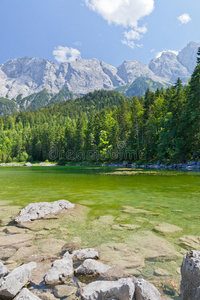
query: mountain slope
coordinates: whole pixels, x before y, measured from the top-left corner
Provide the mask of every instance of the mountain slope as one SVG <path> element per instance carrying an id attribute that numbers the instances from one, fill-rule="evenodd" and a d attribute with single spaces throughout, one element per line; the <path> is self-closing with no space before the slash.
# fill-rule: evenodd
<path id="1" fill-rule="evenodd" d="M 149 87 L 151 91 L 155 92 L 158 87 L 160 89 L 161 87 L 166 88 L 167 86 L 168 85 L 164 85 L 159 82 L 153 81 L 152 79 L 143 77 L 140 77 L 136 79 L 132 84 L 117 88 L 114 90 L 128 97 L 139 96 L 141 95 L 142 96 L 144 95 L 148 87 Z"/>
<path id="2" fill-rule="evenodd" d="M 175 83 L 178 77 L 180 77 L 183 82 L 187 82 L 191 75 L 196 65 L 196 58 L 198 49 L 200 46 L 200 44 L 193 42 L 191 42 L 184 48 L 179 52 L 177 54 L 176 51 L 164 51 L 162 52 L 149 63 L 149 67 L 152 71 L 155 74 L 172 83 Z"/>
<path id="3" fill-rule="evenodd" d="M 174 51 L 165 51 L 156 57 L 147 65 L 143 65 L 141 62 L 133 60 L 129 61 L 124 61 L 119 67 L 115 67 L 95 59 L 86 60 L 79 58 L 74 61 L 58 64 L 44 59 L 27 57 L 10 60 L 0 66 L 0 97 L 4 98 L 4 104 L 2 101 L 0 112 L 9 114 L 18 110 L 23 110 L 30 109 L 34 110 L 52 103 L 56 103 L 80 96 L 96 90 L 117 90 L 124 94 L 132 96 L 144 94 L 144 89 L 147 87 L 153 88 L 157 86 L 167 86 L 176 82 L 179 76 L 184 83 L 188 81 L 196 64 L 196 54 L 200 44 L 192 42 L 178 53 Z M 7 101 L 9 98 L 11 102 Z"/>
<path id="4" fill-rule="evenodd" d="M 51 94 L 57 94 L 63 87 L 67 87 L 73 94 L 80 95 L 86 94 L 95 90 L 99 90 L 104 89 L 109 90 L 132 83 L 137 77 L 147 77 L 157 82 L 164 83 L 166 80 L 156 75 L 145 65 L 138 61 L 125 61 L 122 65 L 117 68 L 109 65 L 96 59 L 85 60 L 80 58 L 74 61 L 60 64 L 60 65 L 47 60 L 27 57 L 7 61 L 5 64 L 0 66 L 0 96 L 15 100 L 20 94 L 22 98 L 40 92 L 45 89 Z"/>

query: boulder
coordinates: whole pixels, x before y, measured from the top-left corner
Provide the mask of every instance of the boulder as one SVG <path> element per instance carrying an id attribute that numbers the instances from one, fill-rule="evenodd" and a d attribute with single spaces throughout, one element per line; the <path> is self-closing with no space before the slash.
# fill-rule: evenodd
<path id="1" fill-rule="evenodd" d="M 3 277 L 5 277 L 9 272 L 9 271 L 6 267 L 1 261 L 0 263 L 0 278 Z"/>
<path id="2" fill-rule="evenodd" d="M 111 267 L 106 265 L 101 262 L 91 259 L 87 259 L 75 270 L 75 274 L 82 275 L 99 275 L 103 274 L 108 271 Z"/>
<path id="3" fill-rule="evenodd" d="M 26 288 L 25 288 L 23 289 L 22 289 L 18 296 L 14 299 L 16 300 L 38 300 L 42 299 L 32 293 Z"/>
<path id="4" fill-rule="evenodd" d="M 182 300 L 196 300 L 200 299 L 200 252 L 198 251 L 193 250 L 188 252 L 187 253 L 184 257 L 183 262 L 181 268 L 181 273 L 182 277 L 180 289 L 181 291 Z"/>
<path id="5" fill-rule="evenodd" d="M 25 264 L 15 269 L 7 275 L 4 277 L 0 279 L 0 298 L 7 299 L 13 299 L 19 292 L 27 283 L 31 278 L 31 271 L 36 267 L 36 263 L 32 262 L 28 264 Z"/>
<path id="6" fill-rule="evenodd" d="M 161 296 L 159 292 L 156 288 L 155 286 L 143 279 L 139 279 L 135 281 L 135 299 L 138 300 L 161 300 Z"/>
<path id="7" fill-rule="evenodd" d="M 46 274 L 44 279 L 46 284 L 50 284 L 61 283 L 65 282 L 68 278 L 73 276 L 73 262 L 72 257 L 68 252 L 64 255 L 63 259 L 57 260 L 56 260 L 52 263 L 51 268 Z"/>
<path id="8" fill-rule="evenodd" d="M 73 251 L 72 256 L 73 254 L 73 260 L 78 260 L 83 261 L 87 259 L 99 259 L 99 254 L 98 250 L 92 248 L 88 248 L 86 249 L 82 249 Z"/>
<path id="9" fill-rule="evenodd" d="M 13 220 L 18 224 L 32 221 L 37 219 L 41 219 L 46 217 L 49 215 L 56 214 L 61 211 L 63 210 L 74 209 L 75 205 L 66 200 L 58 200 L 60 201 L 48 202 L 32 203 L 28 205 L 28 206 L 21 210 L 19 216 L 18 216 Z"/>
<path id="10" fill-rule="evenodd" d="M 84 287 L 81 292 L 81 296 L 83 300 L 91 300 L 105 299 L 132 300 L 134 295 L 135 290 L 135 286 L 131 279 L 129 278 L 123 278 L 116 281 L 99 281 L 93 282 Z"/>

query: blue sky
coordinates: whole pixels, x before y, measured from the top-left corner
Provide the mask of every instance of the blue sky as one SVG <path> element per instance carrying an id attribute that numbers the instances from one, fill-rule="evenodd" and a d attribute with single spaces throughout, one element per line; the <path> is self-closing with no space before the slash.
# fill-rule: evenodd
<path id="1" fill-rule="evenodd" d="M 200 0 L 185 1 L 187 0 L 0 0 L 0 65 L 9 59 L 27 56 L 40 57 L 60 62 L 74 59 L 79 56 L 85 59 L 96 58 L 104 61 L 115 66 L 119 65 L 125 60 L 139 60 L 146 64 L 159 52 L 165 50 L 180 50 L 190 41 L 200 42 L 200 23 L 199 18 L 200 4 Z"/>

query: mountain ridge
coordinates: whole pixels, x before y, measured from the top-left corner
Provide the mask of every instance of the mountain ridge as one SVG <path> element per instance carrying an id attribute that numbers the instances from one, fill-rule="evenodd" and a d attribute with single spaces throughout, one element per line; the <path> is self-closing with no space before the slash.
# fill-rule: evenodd
<path id="1" fill-rule="evenodd" d="M 34 93 L 40 92 L 45 89 L 51 93 L 56 95 L 65 85 L 69 91 L 78 96 L 86 94 L 95 90 L 99 90 L 103 89 L 110 90 L 130 84 L 139 77 L 144 77 L 163 84 L 169 83 L 173 84 L 179 76 L 183 82 L 187 82 L 190 77 L 196 62 L 196 54 L 200 44 L 191 41 L 187 46 L 180 51 L 177 55 L 170 51 L 163 51 L 160 56 L 152 59 L 148 65 L 143 64 L 137 60 L 126 60 L 120 65 L 116 67 L 94 58 L 88 60 L 79 58 L 74 61 L 58 64 L 48 59 L 30 57 L 18 58 L 9 60 L 0 66 L 0 97 L 3 97 L 16 100 L 17 96 L 26 97 Z"/>

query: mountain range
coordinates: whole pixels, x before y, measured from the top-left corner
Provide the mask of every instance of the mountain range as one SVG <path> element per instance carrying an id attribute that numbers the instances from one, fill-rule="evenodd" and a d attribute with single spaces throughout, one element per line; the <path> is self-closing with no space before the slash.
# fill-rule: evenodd
<path id="1" fill-rule="evenodd" d="M 61 101 L 80 96 L 95 90 L 116 90 L 128 96 L 132 96 L 135 94 L 144 94 L 144 87 L 148 86 L 152 89 L 162 86 L 166 87 L 175 83 L 179 76 L 185 84 L 191 76 L 196 64 L 196 55 L 200 44 L 191 41 L 185 48 L 178 52 L 172 51 L 164 51 L 160 53 L 146 66 L 139 61 L 134 60 L 130 61 L 125 61 L 118 67 L 112 66 L 104 62 L 100 62 L 96 59 L 91 59 L 87 60 L 79 58 L 74 61 L 58 64 L 51 61 L 40 58 L 27 57 L 10 60 L 0 66 L 0 113 L 5 114 L 9 113 L 9 109 L 16 111 L 23 109 L 35 109 L 51 103 L 59 102 L 61 97 Z M 139 90 L 142 84 L 143 90 Z"/>

